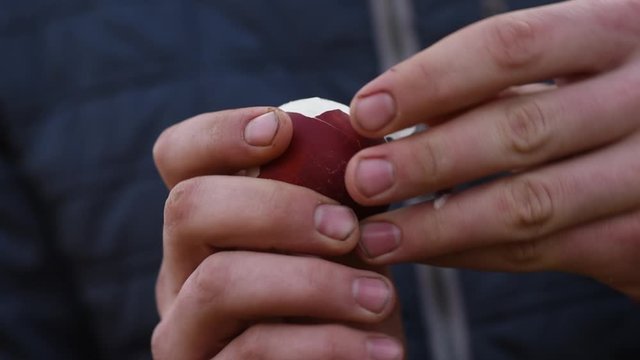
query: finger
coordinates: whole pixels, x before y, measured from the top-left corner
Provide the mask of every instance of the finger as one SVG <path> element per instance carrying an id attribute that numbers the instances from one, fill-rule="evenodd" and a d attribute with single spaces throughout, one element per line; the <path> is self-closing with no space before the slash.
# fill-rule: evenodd
<path id="1" fill-rule="evenodd" d="M 351 209 L 306 188 L 280 182 L 247 177 L 209 176 L 190 179 L 180 183 L 171 191 L 165 206 L 163 240 L 164 255 L 162 268 L 163 294 L 159 294 L 163 302 L 170 302 L 187 278 L 206 257 L 216 250 L 237 248 L 294 253 L 306 253 L 322 256 L 333 256 L 346 254 L 355 247 L 359 236 L 357 217 Z"/>
<path id="2" fill-rule="evenodd" d="M 362 134 L 373 137 L 385 134 L 462 110 L 492 97 L 510 86 L 530 83 L 578 73 L 594 73 L 603 71 L 623 62 L 637 46 L 637 40 L 640 30 L 635 24 L 640 13 L 636 4 L 628 1 L 591 2 L 587 1 L 567 1 L 559 4 L 505 14 L 485 20 L 459 31 L 386 72 L 360 90 L 352 102 L 352 125 Z"/>
<path id="3" fill-rule="evenodd" d="M 216 356 L 214 360 L 259 359 L 288 360 L 304 359 L 309 360 L 347 360 L 360 359 L 383 360 L 402 360 L 404 351 L 400 343 L 396 340 L 384 335 L 367 333 L 339 325 L 317 325 L 313 326 L 274 324 L 261 324 L 253 326 L 235 339 Z"/>
<path id="4" fill-rule="evenodd" d="M 492 102 L 464 114 L 454 120 L 413 136 L 381 146 L 363 150 L 350 161 L 346 173 L 347 188 L 354 199 L 363 204 L 378 204 L 387 203 L 451 187 L 467 181 L 502 172 L 526 168 L 602 146 L 622 138 L 638 129 L 637 113 L 640 108 L 635 91 L 630 91 L 629 84 L 640 83 L 640 72 L 629 66 L 619 71 L 586 80 L 580 83 L 553 90 L 539 91 L 526 95 L 514 96 Z"/>
<path id="5" fill-rule="evenodd" d="M 523 96 L 528 95 L 545 92 L 557 89 L 558 87 L 557 83 L 552 84 L 542 83 L 533 83 L 529 84 L 515 86 L 512 86 L 503 91 L 499 93 L 498 98 L 507 98 L 517 96 Z"/>
<path id="6" fill-rule="evenodd" d="M 162 321 L 155 335 L 158 346 L 183 356 L 179 358 L 201 358 L 213 356 L 251 323 L 286 317 L 326 319 L 332 321 L 362 323 L 374 323 L 384 320 L 395 307 L 395 294 L 389 280 L 374 272 L 353 269 L 320 259 L 261 253 L 235 252 L 222 252 L 209 256 L 188 279 L 172 307 L 162 317 Z"/>
<path id="7" fill-rule="evenodd" d="M 451 197 L 442 205 L 434 206 L 430 202 L 373 217 L 361 227 L 361 237 L 360 246 L 369 258 L 374 258 L 373 263 L 392 263 L 411 260 L 422 260 L 441 255 L 512 242 L 532 240 L 583 223 L 630 210 L 640 203 L 640 193 L 637 182 L 640 160 L 636 155 L 640 149 L 640 139 L 636 136 L 600 151 L 587 154 L 532 171 L 501 179 L 486 185 L 473 188 Z"/>
<path id="8" fill-rule="evenodd" d="M 154 160 L 163 179 L 169 188 L 181 181 L 193 177 L 210 174 L 230 174 L 262 164 L 282 154 L 288 146 L 292 132 L 291 120 L 286 113 L 274 108 L 256 107 L 203 114 L 177 124 L 165 130 L 157 140 L 153 150 Z"/>
<path id="9" fill-rule="evenodd" d="M 640 209 L 580 226 L 542 238 L 485 248 L 476 249 L 456 254 L 447 255 L 430 259 L 429 263 L 434 265 L 492 271 L 524 272 L 537 271 L 557 271 L 570 272 L 593 277 L 608 285 L 621 291 L 633 298 L 640 300 L 640 274 L 637 270 L 638 259 L 640 259 Z"/>

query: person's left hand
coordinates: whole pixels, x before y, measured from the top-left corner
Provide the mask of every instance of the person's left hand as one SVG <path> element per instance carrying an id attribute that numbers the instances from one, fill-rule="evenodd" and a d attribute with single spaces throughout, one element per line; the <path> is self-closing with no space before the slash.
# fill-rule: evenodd
<path id="1" fill-rule="evenodd" d="M 364 87 L 352 102 L 353 125 L 363 135 L 378 136 L 423 122 L 432 128 L 405 139 L 362 151 L 349 163 L 346 179 L 352 197 L 363 204 L 383 204 L 449 188 L 497 173 L 512 174 L 437 201 L 419 204 L 369 218 L 361 227 L 361 251 L 374 264 L 417 261 L 446 266 L 505 271 L 559 270 L 591 276 L 640 300 L 640 87 L 640 2 L 628 0 L 593 1 L 581 0 L 501 15 L 463 29 L 395 67 Z M 556 85 L 525 85 L 556 78 Z"/>
<path id="2" fill-rule="evenodd" d="M 163 234 L 163 259 L 157 279 L 156 296 L 160 320 L 152 336 L 151 349 L 155 359 L 338 359 L 404 359 L 402 323 L 396 295 L 385 268 L 368 266 L 351 255 L 358 238 L 356 215 L 349 209 L 310 189 L 278 181 L 239 175 L 248 169 L 265 164 L 281 155 L 289 147 L 293 131 L 291 118 L 283 111 L 265 107 L 251 107 L 202 114 L 179 123 L 164 131 L 152 149 L 159 173 L 170 191 L 165 204 Z"/>

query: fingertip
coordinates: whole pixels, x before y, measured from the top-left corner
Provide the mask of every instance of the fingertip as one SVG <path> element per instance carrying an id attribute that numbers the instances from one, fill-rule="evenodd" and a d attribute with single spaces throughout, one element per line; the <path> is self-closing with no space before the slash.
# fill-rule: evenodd
<path id="1" fill-rule="evenodd" d="M 157 138 L 152 148 L 152 158 L 158 172 L 166 187 L 170 190 L 177 181 L 171 177 L 169 169 L 172 167 L 172 158 L 170 150 L 170 138 L 174 131 L 175 125 L 173 125 L 163 130 Z"/>
<path id="2" fill-rule="evenodd" d="M 277 156 L 287 148 L 293 134 L 292 122 L 288 114 L 278 108 L 272 107 L 256 109 L 246 114 L 242 128 L 242 138 L 251 151 L 257 151 L 261 153 L 275 153 L 270 156 Z"/>
<path id="3" fill-rule="evenodd" d="M 388 260 L 389 256 L 401 246 L 402 238 L 402 231 L 397 225 L 391 222 L 379 220 L 367 222 L 362 225 L 360 231 L 360 240 L 358 246 L 358 250 L 362 258 L 373 263 L 380 263 L 380 261 Z"/>
<path id="4" fill-rule="evenodd" d="M 262 147 L 270 146 L 274 141 L 279 128 L 279 120 L 274 111 L 269 111 L 250 120 L 245 127 L 243 137 L 246 143 L 251 146 Z"/>
<path id="5" fill-rule="evenodd" d="M 356 173 L 358 165 L 360 160 L 362 151 L 351 158 L 347 164 L 345 171 L 345 186 L 350 197 L 355 201 L 360 204 L 365 205 L 369 205 L 369 199 L 368 199 L 360 193 L 358 186 L 358 180 L 356 177 Z"/>
<path id="6" fill-rule="evenodd" d="M 322 202 L 315 208 L 313 216 L 313 224 L 315 228 L 317 242 L 308 250 L 312 253 L 321 254 L 328 256 L 343 256 L 348 254 L 356 248 L 360 237 L 360 231 L 357 216 L 353 210 L 345 206 Z"/>
<path id="7" fill-rule="evenodd" d="M 397 172 L 396 166 L 393 162 L 389 160 L 387 143 L 382 145 L 365 149 L 356 154 L 348 163 L 345 173 L 345 183 L 347 190 L 352 198 L 358 203 L 369 206 L 389 203 L 389 195 L 393 193 L 396 184 Z"/>
<path id="8" fill-rule="evenodd" d="M 179 122 L 164 130 L 158 137 L 152 148 L 152 156 L 159 173 L 169 189 L 186 178 L 212 174 L 232 174 L 242 169 L 263 164 L 282 154 L 287 148 L 292 136 L 292 127 L 290 118 L 285 112 L 273 107 L 252 107 L 248 108 L 235 109 L 204 113 Z"/>
<path id="9" fill-rule="evenodd" d="M 404 350 L 402 344 L 395 339 L 385 336 L 380 335 L 376 336 L 372 336 L 368 338 L 366 345 L 370 359 L 375 360 L 400 360 L 404 358 Z"/>
<path id="10" fill-rule="evenodd" d="M 285 149 L 287 148 L 292 138 L 293 132 L 293 126 L 291 118 L 288 113 L 278 108 L 271 108 L 276 116 L 278 123 L 278 131 L 276 134 L 273 145 L 277 147 L 282 147 Z"/>
<path id="11" fill-rule="evenodd" d="M 364 276 L 354 280 L 352 284 L 352 296 L 360 308 L 378 317 L 391 311 L 393 303 L 393 298 L 394 296 L 391 284 L 389 280 L 379 276 Z"/>
<path id="12" fill-rule="evenodd" d="M 317 206 L 314 212 L 314 224 L 317 231 L 321 234 L 329 239 L 337 241 L 345 241 L 349 239 L 357 229 L 357 218 L 355 212 L 348 207 L 340 205 L 328 204 L 322 203 Z"/>
<path id="13" fill-rule="evenodd" d="M 397 107 L 396 100 L 390 91 L 381 89 L 376 91 L 359 95 L 355 97 L 351 104 L 351 114 L 352 126 L 366 135 L 373 136 L 384 134 L 390 132 L 389 128 L 396 117 L 397 111 Z"/>

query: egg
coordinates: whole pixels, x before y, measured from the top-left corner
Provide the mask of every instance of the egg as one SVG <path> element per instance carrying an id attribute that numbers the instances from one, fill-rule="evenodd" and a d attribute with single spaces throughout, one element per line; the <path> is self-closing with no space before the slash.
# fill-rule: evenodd
<path id="1" fill-rule="evenodd" d="M 318 98 L 308 98 L 294 101 L 283 105 L 279 108 L 288 113 L 292 121 L 293 133 L 291 142 L 287 150 L 278 158 L 257 169 L 256 177 L 282 181 L 311 189 L 352 208 L 359 218 L 363 218 L 385 210 L 386 206 L 365 207 L 355 202 L 347 192 L 345 184 L 345 170 L 348 162 L 359 151 L 367 147 L 384 143 L 384 139 L 372 139 L 361 136 L 351 127 L 349 112 L 349 108 L 345 105 L 329 100 Z"/>

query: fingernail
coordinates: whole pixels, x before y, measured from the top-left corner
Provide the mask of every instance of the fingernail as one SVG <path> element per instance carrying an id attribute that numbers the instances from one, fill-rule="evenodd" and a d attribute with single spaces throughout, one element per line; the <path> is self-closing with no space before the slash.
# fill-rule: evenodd
<path id="1" fill-rule="evenodd" d="M 322 204 L 317 207 L 314 214 L 314 222 L 317 230 L 324 235 L 336 240 L 346 240 L 352 232 L 356 229 L 357 223 L 357 219 L 354 213 L 350 208 L 343 206 L 326 204 Z"/>
<path id="2" fill-rule="evenodd" d="M 359 190 L 362 194 L 368 197 L 372 197 L 385 191 L 392 187 L 395 175 L 393 166 L 389 161 L 382 159 L 363 159 L 358 164 L 356 170 L 356 183 Z"/>
<path id="3" fill-rule="evenodd" d="M 354 113 L 356 120 L 360 125 L 363 128 L 370 131 L 380 130 L 394 119 L 396 112 L 396 106 L 395 101 L 391 95 L 385 92 L 381 92 L 363 97 L 356 100 Z"/>
<path id="4" fill-rule="evenodd" d="M 401 237 L 401 233 L 399 228 L 393 224 L 385 222 L 374 222 L 365 224 L 361 228 L 361 237 L 359 245 L 361 249 L 368 258 L 375 258 L 388 253 L 399 247 Z"/>
<path id="5" fill-rule="evenodd" d="M 362 307 L 376 314 L 381 313 L 385 308 L 390 298 L 390 290 L 386 283 L 382 280 L 377 278 L 358 278 L 353 285 L 353 295 L 357 303 Z"/>
<path id="6" fill-rule="evenodd" d="M 279 123 L 275 113 L 271 111 L 251 120 L 246 126 L 244 132 L 244 139 L 249 145 L 256 146 L 269 146 L 273 142 L 279 126 Z"/>
<path id="7" fill-rule="evenodd" d="M 367 348 L 369 355 L 369 359 L 374 360 L 401 360 L 403 355 L 403 351 L 401 346 L 396 340 L 385 337 L 379 336 L 377 337 L 371 337 L 367 342 Z"/>

